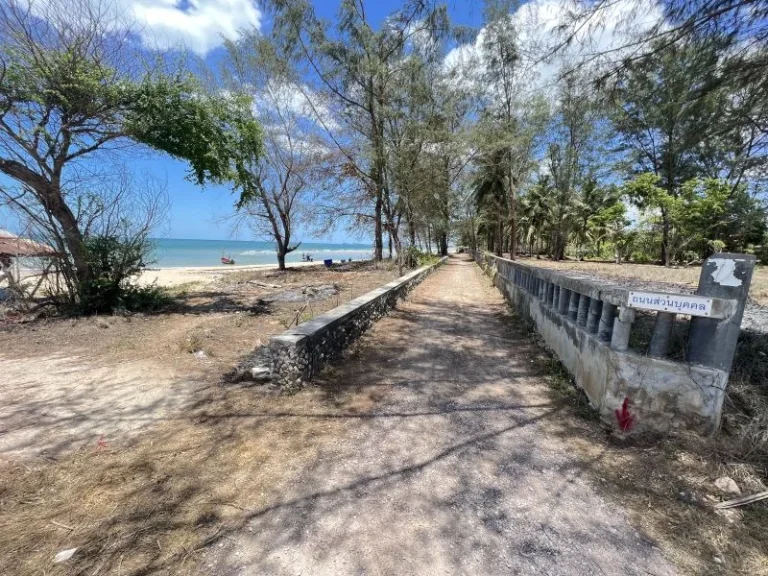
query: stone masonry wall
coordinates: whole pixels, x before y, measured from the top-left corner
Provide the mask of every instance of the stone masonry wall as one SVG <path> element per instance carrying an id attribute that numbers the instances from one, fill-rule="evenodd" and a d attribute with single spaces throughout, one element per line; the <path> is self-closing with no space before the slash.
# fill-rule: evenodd
<path id="1" fill-rule="evenodd" d="M 315 318 L 270 339 L 271 377 L 283 390 L 291 392 L 300 388 L 346 348 L 356 340 L 378 320 L 394 308 L 398 300 L 403 298 L 427 276 L 447 259 L 443 258 L 438 264 L 423 267 Z"/>

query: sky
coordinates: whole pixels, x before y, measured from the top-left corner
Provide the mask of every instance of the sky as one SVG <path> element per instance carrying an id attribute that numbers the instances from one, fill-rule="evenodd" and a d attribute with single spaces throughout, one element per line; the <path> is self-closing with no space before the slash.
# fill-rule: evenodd
<path id="1" fill-rule="evenodd" d="M 127 8 L 136 10 L 137 18 L 146 15 L 149 26 L 145 27 L 146 35 L 142 40 L 148 47 L 170 47 L 182 43 L 210 63 L 222 55 L 221 41 L 222 35 L 235 40 L 238 36 L 238 28 L 244 25 L 257 26 L 262 30 L 269 25 L 256 3 L 249 0 L 184 0 L 183 4 L 171 0 L 120 0 Z M 218 239 L 255 239 L 248 229 L 234 230 L 228 217 L 233 211 L 234 196 L 226 186 L 208 186 L 202 188 L 185 180 L 186 168 L 184 163 L 162 156 L 157 155 L 133 163 L 133 171 L 152 174 L 167 184 L 171 202 L 169 221 L 162 235 L 173 238 Z M 452 22 L 478 27 L 482 20 L 482 3 L 475 0 L 450 0 L 447 4 Z M 369 242 L 368 238 L 339 226 L 335 230 L 321 236 L 312 238 L 307 230 L 299 231 L 305 241 L 346 242 Z M 400 2 L 375 0 L 366 3 L 367 12 L 372 22 L 378 24 L 400 6 Z M 338 0 L 316 0 L 314 4 L 318 16 L 332 21 L 338 9 Z"/>
<path id="2" fill-rule="evenodd" d="M 224 55 L 223 39 L 236 40 L 244 29 L 268 30 L 269 22 L 255 0 L 105 0 L 120 13 L 140 23 L 139 41 L 148 52 L 172 50 L 181 45 L 211 64 Z M 256 239 L 248 229 L 233 231 L 231 221 L 227 217 L 233 214 L 235 197 L 227 186 L 197 186 L 186 180 L 187 165 L 160 154 L 144 154 L 129 160 L 129 169 L 139 180 L 148 176 L 166 184 L 170 198 L 169 220 L 158 235 L 171 238 L 218 239 Z M 515 14 L 516 22 L 527 24 L 525 41 L 534 44 L 549 37 L 555 24 L 571 7 L 572 0 L 531 0 L 522 4 Z M 654 0 L 615 0 L 607 28 L 597 31 L 584 31 L 601 47 L 611 46 L 621 35 L 611 22 L 620 20 L 624 13 L 637 9 L 651 21 L 659 15 Z M 481 0 L 447 0 L 449 15 L 454 24 L 481 29 L 483 6 Z M 377 26 L 402 4 L 398 1 L 369 0 L 365 3 L 368 19 Z M 299 230 L 300 240 L 307 241 L 344 242 L 370 241 L 340 227 L 331 233 L 313 237 L 305 230 Z M 468 66 L 479 47 L 476 42 L 453 49 L 446 58 L 446 64 Z M 314 0 L 317 16 L 333 21 L 338 8 L 338 0 Z M 543 86 L 554 77 L 555 68 L 551 65 L 540 64 L 536 82 Z M 13 228 L 13 223 L 0 209 L 0 228 Z"/>

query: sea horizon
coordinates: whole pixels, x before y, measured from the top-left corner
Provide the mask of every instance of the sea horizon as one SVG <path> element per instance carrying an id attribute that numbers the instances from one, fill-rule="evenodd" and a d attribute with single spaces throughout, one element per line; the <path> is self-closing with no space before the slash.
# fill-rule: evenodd
<path id="1" fill-rule="evenodd" d="M 236 265 L 252 265 L 277 264 L 276 243 L 266 241 L 150 238 L 153 246 L 150 258 L 147 263 L 149 267 L 162 268 L 221 266 L 221 256 L 232 258 Z M 360 260 L 373 258 L 373 245 L 360 243 L 303 242 L 298 249 L 287 255 L 286 262 L 293 263 L 302 261 L 302 255 L 309 254 L 317 262 L 327 259 L 339 260 L 346 259 Z"/>

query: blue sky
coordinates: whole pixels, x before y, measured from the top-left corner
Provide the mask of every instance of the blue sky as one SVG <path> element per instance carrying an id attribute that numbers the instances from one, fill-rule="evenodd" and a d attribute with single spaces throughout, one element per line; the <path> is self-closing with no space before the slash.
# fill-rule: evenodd
<path id="1" fill-rule="evenodd" d="M 102 7 L 107 3 L 121 14 L 139 22 L 141 26 L 138 39 L 148 52 L 173 50 L 181 45 L 210 64 L 223 57 L 222 38 L 236 40 L 243 29 L 255 27 L 263 31 L 269 30 L 269 22 L 255 0 L 99 0 Z M 125 159 L 137 181 L 143 181 L 149 174 L 154 180 L 166 183 L 171 203 L 168 223 L 161 232 L 163 236 L 173 238 L 219 239 L 255 239 L 247 228 L 234 235 L 227 217 L 233 215 L 235 198 L 227 186 L 198 187 L 185 179 L 186 165 L 162 155 L 149 153 Z M 571 0 L 524 0 L 515 14 L 519 42 L 524 46 L 538 46 L 552 40 L 552 32 L 572 8 Z M 636 12 L 646 25 L 661 16 L 656 0 L 616 0 L 610 4 L 606 28 L 597 31 L 585 30 L 575 45 L 593 43 L 598 48 L 608 48 L 625 39 L 626 27 L 636 26 L 632 19 L 620 24 L 628 13 Z M 482 25 L 483 4 L 481 0 L 446 0 L 452 23 L 478 28 Z M 352 233 L 340 226 L 330 234 L 312 237 L 306 230 L 300 230 L 296 240 L 334 242 L 369 242 L 370 238 Z M 552 84 L 558 71 L 558 63 L 537 63 L 533 65 L 533 82 L 526 84 L 531 92 Z M 376 26 L 401 6 L 400 2 L 365 0 L 367 16 Z M 451 51 L 446 60 L 446 64 L 473 67 L 472 55 L 477 53 L 477 44 L 466 44 Z M 338 9 L 338 0 L 315 0 L 316 14 L 333 22 Z M 0 206 L 0 228 L 16 228 L 13 221 Z M 40 2 L 66 2 L 66 0 L 36 0 Z"/>
<path id="2" fill-rule="evenodd" d="M 132 163 L 132 170 L 140 175 L 148 173 L 167 183 L 171 204 L 168 226 L 165 232 L 169 238 L 223 239 L 227 238 L 244 239 L 254 239 L 249 230 L 242 230 L 233 235 L 231 224 L 226 221 L 226 217 L 232 214 L 234 198 L 227 186 L 208 186 L 202 188 L 185 180 L 186 167 L 183 163 L 158 154 Z M 482 18 L 482 2 L 470 0 L 451 0 L 448 5 L 452 21 L 465 25 L 479 26 Z M 223 7 L 236 5 L 215 0 L 186 0 L 181 7 L 191 11 L 193 5 L 197 7 L 198 13 L 205 13 L 212 19 L 216 16 L 226 20 L 226 14 L 216 12 L 217 5 Z M 368 241 L 365 237 L 361 238 L 340 226 L 329 234 L 311 239 L 305 230 L 300 233 L 305 241 L 347 242 Z M 365 6 L 372 22 L 379 23 L 388 15 L 400 6 L 399 2 L 368 1 Z M 222 55 L 222 48 L 215 48 L 204 53 L 205 47 L 215 40 L 188 37 L 173 31 L 174 40 L 182 39 L 193 48 L 195 41 L 200 43 L 198 52 L 209 62 Z M 320 0 L 315 3 L 317 14 L 332 21 L 338 8 L 338 0 Z M 264 30 L 269 24 L 262 15 L 258 23 Z M 202 25 L 204 19 L 198 19 L 195 24 Z M 158 35 L 164 31 L 159 28 Z"/>

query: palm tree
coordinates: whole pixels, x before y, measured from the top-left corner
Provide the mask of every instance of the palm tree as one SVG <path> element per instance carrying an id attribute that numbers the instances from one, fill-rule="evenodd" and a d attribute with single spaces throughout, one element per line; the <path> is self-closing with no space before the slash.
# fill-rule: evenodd
<path id="1" fill-rule="evenodd" d="M 479 157 L 479 168 L 473 183 L 473 197 L 480 222 L 480 229 L 486 233 L 488 249 L 501 257 L 504 243 L 504 214 L 506 214 L 507 191 L 507 150 L 499 149 Z"/>

